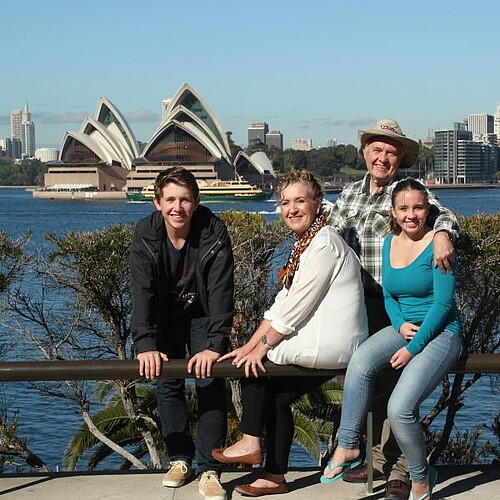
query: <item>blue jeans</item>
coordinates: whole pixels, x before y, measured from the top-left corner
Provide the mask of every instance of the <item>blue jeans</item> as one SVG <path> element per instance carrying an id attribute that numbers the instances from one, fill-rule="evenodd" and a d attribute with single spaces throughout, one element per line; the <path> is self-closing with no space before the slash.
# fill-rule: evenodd
<path id="1" fill-rule="evenodd" d="M 411 481 L 422 482 L 427 478 L 427 457 L 424 438 L 419 419 L 419 405 L 427 398 L 460 356 L 463 344 L 462 336 L 446 330 L 438 335 L 417 355 L 405 366 L 389 400 L 387 411 L 391 427 L 400 448 L 408 460 Z M 363 342 L 353 355 L 348 365 L 344 385 L 341 422 L 339 432 L 339 446 L 349 449 L 358 448 L 373 390 L 376 375 L 382 370 L 390 368 L 390 360 L 393 354 L 407 343 L 399 333 L 391 325 L 381 330 Z"/>
<path id="2" fill-rule="evenodd" d="M 196 379 L 195 383 L 197 398 L 197 417 L 196 444 L 192 440 L 189 427 L 189 416 L 185 394 L 185 379 L 174 379 L 158 378 L 157 383 L 157 399 L 163 437 L 165 441 L 170 460 L 183 460 L 191 464 L 196 452 L 196 460 L 199 474 L 208 470 L 220 471 L 223 465 L 212 457 L 211 450 L 223 446 L 225 442 L 227 422 L 226 408 L 225 385 L 224 379 Z M 180 322 L 169 326 L 169 332 L 162 338 L 160 349 L 173 359 L 186 357 L 186 349 L 193 355 L 207 348 L 207 318 L 197 318 L 190 321 Z"/>

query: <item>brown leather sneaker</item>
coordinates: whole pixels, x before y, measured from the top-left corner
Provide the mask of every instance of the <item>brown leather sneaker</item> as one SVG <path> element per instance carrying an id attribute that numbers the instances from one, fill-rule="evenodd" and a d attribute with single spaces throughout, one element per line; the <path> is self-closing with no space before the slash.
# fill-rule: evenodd
<path id="1" fill-rule="evenodd" d="M 348 471 L 343 475 L 342 479 L 349 483 L 363 483 L 367 482 L 368 478 L 368 469 L 367 464 L 364 464 L 359 467 Z M 373 471 L 373 480 L 384 479 L 384 473 L 374 468 Z"/>
<path id="2" fill-rule="evenodd" d="M 410 492 L 409 484 L 408 485 L 402 481 L 398 480 L 392 480 L 387 482 L 386 489 L 385 500 L 408 500 Z"/>

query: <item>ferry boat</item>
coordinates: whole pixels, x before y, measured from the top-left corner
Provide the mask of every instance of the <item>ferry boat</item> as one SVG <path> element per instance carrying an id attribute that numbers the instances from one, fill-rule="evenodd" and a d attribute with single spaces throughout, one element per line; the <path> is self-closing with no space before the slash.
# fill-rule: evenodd
<path id="1" fill-rule="evenodd" d="M 198 180 L 199 192 L 201 201 L 246 201 L 267 200 L 273 195 L 272 191 L 266 191 L 251 185 L 246 181 L 241 179 L 226 181 L 216 180 L 212 182 L 208 182 L 203 180 Z M 143 188 L 140 192 L 127 191 L 126 196 L 129 201 L 151 201 L 154 196 L 154 184 L 149 184 Z"/>
<path id="2" fill-rule="evenodd" d="M 154 184 L 150 184 L 146 186 L 140 191 L 127 191 L 126 194 L 127 200 L 132 201 L 152 201 L 154 197 Z"/>

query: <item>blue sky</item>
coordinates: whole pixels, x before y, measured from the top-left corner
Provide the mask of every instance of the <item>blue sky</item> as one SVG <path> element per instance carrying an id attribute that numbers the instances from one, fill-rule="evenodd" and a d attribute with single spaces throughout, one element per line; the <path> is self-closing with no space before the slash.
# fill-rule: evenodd
<path id="1" fill-rule="evenodd" d="M 355 143 L 358 129 L 367 128 L 381 117 L 396 117 L 407 136 L 424 139 L 429 130 L 448 128 L 471 113 L 494 113 L 500 101 L 499 35 L 500 3 L 496 0 L 422 0 L 418 1 L 366 0 L 161 0 L 85 0 L 25 0 L 21 2 L 2 2 L 0 26 L 2 69 L 0 76 L 0 138 L 10 136 L 10 111 L 23 107 L 28 101 L 36 127 L 37 147 L 59 147 L 66 130 L 78 130 L 84 116 L 93 116 L 99 96 L 106 96 L 125 115 L 138 139 L 147 142 L 159 122 L 162 100 L 173 95 L 185 81 L 189 83 L 205 98 L 235 142 L 246 147 L 248 126 L 255 121 L 265 121 L 283 133 L 286 148 L 293 138 L 312 138 L 314 146 L 324 146 L 327 138 L 337 138 L 339 143 Z"/>

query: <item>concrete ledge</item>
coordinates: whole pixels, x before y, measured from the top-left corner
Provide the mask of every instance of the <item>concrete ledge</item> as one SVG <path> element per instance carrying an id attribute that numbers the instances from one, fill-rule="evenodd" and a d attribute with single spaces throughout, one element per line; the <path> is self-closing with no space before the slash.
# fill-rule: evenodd
<path id="1" fill-rule="evenodd" d="M 198 491 L 198 484 L 196 480 L 178 489 L 164 488 L 161 483 L 163 472 L 147 471 L 147 472 L 64 473 L 45 475 L 2 475 L 0 481 L 0 495 L 12 500 L 136 500 L 140 498 L 158 498 L 174 500 L 203 500 Z M 500 483 L 500 465 L 450 466 L 438 467 L 439 476 L 432 500 L 443 499 L 469 500 L 475 498 L 479 500 L 495 500 L 499 499 Z M 329 500 L 333 498 L 344 500 L 372 500 L 384 498 L 384 482 L 380 481 L 375 482 L 374 491 L 370 496 L 364 484 L 351 484 L 340 481 L 327 485 L 319 483 L 320 469 L 293 469 L 286 475 L 290 491 L 284 497 L 275 497 L 293 500 Z M 244 497 L 233 491 L 236 485 L 252 481 L 254 471 L 223 472 L 221 480 L 228 493 L 228 499 L 239 499 Z"/>

